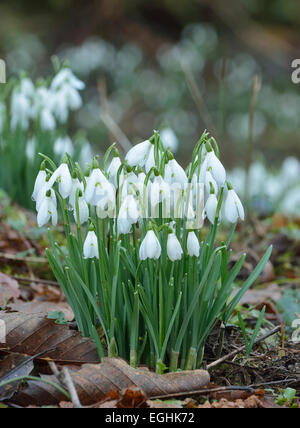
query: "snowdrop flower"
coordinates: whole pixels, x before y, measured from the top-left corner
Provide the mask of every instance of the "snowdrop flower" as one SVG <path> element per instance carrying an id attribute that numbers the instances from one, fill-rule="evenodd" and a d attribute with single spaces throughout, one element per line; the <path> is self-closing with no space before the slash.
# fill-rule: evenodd
<path id="1" fill-rule="evenodd" d="M 151 144 L 150 150 L 145 164 L 145 168 L 147 175 L 151 169 L 151 168 L 155 167 L 154 147 L 154 144 Z"/>
<path id="2" fill-rule="evenodd" d="M 66 162 L 63 162 L 57 169 L 53 174 L 49 182 L 51 188 L 55 182 L 56 181 L 58 181 L 59 189 L 59 191 L 63 199 L 65 199 L 70 196 L 70 195 L 72 191 L 72 177 L 69 170 L 68 166 Z"/>
<path id="3" fill-rule="evenodd" d="M 161 131 L 160 136 L 161 140 L 163 144 L 164 149 L 168 149 L 172 152 L 176 152 L 179 144 L 177 136 L 171 128 L 166 128 Z"/>
<path id="4" fill-rule="evenodd" d="M 224 185 L 224 184 L 226 180 L 226 172 L 224 167 L 218 158 L 215 154 L 211 147 L 207 148 L 208 151 L 205 159 L 205 163 L 207 167 L 207 169 L 211 168 L 211 173 L 219 185 Z"/>
<path id="5" fill-rule="evenodd" d="M 224 206 L 224 215 L 227 220 L 232 223 L 234 223 L 238 220 L 239 216 L 242 221 L 243 221 L 245 216 L 244 213 L 244 209 L 242 204 L 240 200 L 235 191 L 234 191 L 229 183 L 227 183 L 228 191 Z"/>
<path id="6" fill-rule="evenodd" d="M 132 195 L 128 195 L 122 203 L 119 211 L 118 220 L 118 230 L 119 234 L 127 234 L 131 231 L 131 226 L 137 222 L 140 217 L 140 213 L 137 202 L 136 198 Z"/>
<path id="7" fill-rule="evenodd" d="M 85 84 L 76 77 L 72 72 L 70 68 L 63 68 L 63 69 L 59 71 L 57 75 L 54 78 L 51 84 L 51 88 L 52 90 L 56 90 L 60 88 L 64 85 L 70 85 L 73 89 L 82 90 L 85 88 Z"/>
<path id="8" fill-rule="evenodd" d="M 109 204 L 112 206 L 115 206 L 115 189 L 113 185 L 109 182 L 100 169 L 96 160 L 94 160 L 94 168 L 91 174 L 86 181 L 87 183 L 85 191 L 85 198 L 87 202 L 93 206 L 98 206 L 103 200 L 105 201 L 104 205 Z"/>
<path id="9" fill-rule="evenodd" d="M 117 188 L 117 177 L 118 171 L 121 165 L 121 161 L 117 150 L 115 150 L 113 158 L 108 168 L 107 169 L 108 177 L 111 183 Z"/>
<path id="10" fill-rule="evenodd" d="M 159 175 L 158 171 L 155 171 L 155 177 L 153 181 L 153 183 L 148 184 L 149 188 L 151 207 L 155 207 L 161 202 L 169 202 L 170 204 L 171 192 L 170 187 L 168 183 Z M 169 216 L 164 216 L 167 217 Z"/>
<path id="11" fill-rule="evenodd" d="M 62 91 L 58 91 L 52 94 L 52 109 L 56 117 L 61 124 L 66 123 L 68 119 L 69 114 L 69 110 L 67 100 L 64 93 Z"/>
<path id="12" fill-rule="evenodd" d="M 128 152 L 125 158 L 125 159 L 130 167 L 136 166 L 141 165 L 139 166 L 143 167 L 148 159 L 152 146 L 152 143 L 148 140 L 145 141 L 140 143 L 131 148 Z"/>
<path id="13" fill-rule="evenodd" d="M 74 153 L 74 147 L 71 138 L 68 136 L 64 136 L 66 137 L 58 137 L 55 142 L 54 145 L 54 149 L 53 147 L 54 152 L 57 156 L 61 156 L 62 159 L 65 155 L 67 153 L 72 157 Z"/>
<path id="14" fill-rule="evenodd" d="M 187 251 L 189 256 L 191 257 L 196 256 L 194 257 L 199 257 L 200 251 L 200 245 L 197 237 L 195 233 L 196 232 L 190 232 L 188 233 L 187 244 Z"/>
<path id="15" fill-rule="evenodd" d="M 53 131 L 56 127 L 56 122 L 54 117 L 51 111 L 47 108 L 43 108 L 41 111 L 40 116 L 40 121 L 41 129 L 44 131 Z"/>
<path id="16" fill-rule="evenodd" d="M 90 228 L 83 246 L 83 255 L 85 259 L 90 258 L 99 258 L 98 241 L 97 237 L 93 229 L 94 228 Z"/>
<path id="17" fill-rule="evenodd" d="M 173 262 L 182 258 L 183 252 L 181 245 L 175 233 L 171 232 L 173 233 L 169 233 L 167 243 L 167 254 L 170 260 Z"/>
<path id="18" fill-rule="evenodd" d="M 27 77 L 26 77 L 21 80 L 20 88 L 20 92 L 28 98 L 34 97 L 33 96 L 35 92 L 35 88 L 33 83 L 31 79 Z"/>
<path id="19" fill-rule="evenodd" d="M 49 183 L 50 183 L 51 176 L 49 175 L 47 175 L 45 183 L 40 189 L 37 194 L 36 201 L 36 209 L 38 212 L 48 190 L 52 191 L 51 192 L 51 196 L 53 200 L 53 202 L 56 206 L 56 196 L 54 191 L 51 187 Z"/>
<path id="20" fill-rule="evenodd" d="M 27 141 L 25 153 L 28 160 L 33 161 L 35 155 L 36 145 L 36 140 L 34 137 Z"/>
<path id="21" fill-rule="evenodd" d="M 146 235 L 141 244 L 139 251 L 139 259 L 143 261 L 147 259 L 157 259 L 160 257 L 161 253 L 161 247 L 160 243 L 153 230 L 149 230 Z"/>
<path id="22" fill-rule="evenodd" d="M 11 128 L 14 132 L 19 125 L 22 130 L 26 130 L 29 128 L 30 110 L 30 102 L 28 98 L 23 94 L 19 92 L 14 91 L 12 96 L 11 107 Z"/>
<path id="23" fill-rule="evenodd" d="M 46 174 L 45 167 L 45 162 L 42 162 L 39 173 L 38 174 L 34 185 L 34 189 L 32 195 L 32 200 L 35 201 L 37 200 L 38 195 L 40 191 L 46 184 L 47 172 Z"/>
<path id="24" fill-rule="evenodd" d="M 87 140 L 83 145 L 81 150 L 80 152 L 79 163 L 82 165 L 86 165 L 94 155 L 90 144 Z M 68 150 L 67 152 L 71 155 L 71 154 Z"/>
<path id="25" fill-rule="evenodd" d="M 212 224 L 214 224 L 216 215 L 216 213 L 218 202 L 216 195 L 213 193 L 211 193 L 208 198 L 206 203 L 205 206 L 203 214 L 203 218 L 207 217 Z"/>
<path id="26" fill-rule="evenodd" d="M 81 183 L 77 177 L 76 173 L 74 173 L 74 175 L 72 178 L 72 187 L 71 192 L 69 197 L 69 201 L 70 209 L 71 209 L 75 210 L 76 196 L 77 190 L 83 192 L 84 188 L 84 186 L 82 182 Z"/>
<path id="27" fill-rule="evenodd" d="M 204 185 L 205 183 L 205 189 L 206 195 L 209 195 L 211 192 L 211 187 L 212 185 L 215 194 L 219 193 L 218 192 L 218 185 L 216 181 L 213 177 L 210 170 L 207 170 L 205 176 L 205 180 Z"/>
<path id="28" fill-rule="evenodd" d="M 52 220 L 53 227 L 57 225 L 57 209 L 56 205 L 53 200 L 53 196 L 51 190 L 48 190 L 46 193 L 44 198 L 39 208 L 37 216 L 37 222 L 39 227 L 41 227 L 48 223 L 51 218 Z"/>
<path id="29" fill-rule="evenodd" d="M 80 191 L 78 199 L 78 208 L 79 214 L 80 224 L 82 224 L 88 221 L 89 215 L 89 210 L 88 205 L 83 196 L 82 192 Z M 78 224 L 77 211 L 75 206 L 74 211 L 74 217 L 77 224 Z"/>
<path id="30" fill-rule="evenodd" d="M 184 170 L 173 157 L 170 161 L 166 163 L 165 168 L 165 181 L 170 184 L 177 183 L 181 183 L 179 184 L 184 185 L 189 182 L 186 174 Z"/>

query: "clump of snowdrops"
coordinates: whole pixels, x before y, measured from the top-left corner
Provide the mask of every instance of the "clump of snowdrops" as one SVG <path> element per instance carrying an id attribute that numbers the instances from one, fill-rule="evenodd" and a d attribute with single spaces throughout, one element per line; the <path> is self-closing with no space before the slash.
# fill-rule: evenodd
<path id="1" fill-rule="evenodd" d="M 17 79 L 11 78 L 7 84 L 2 86 L 0 94 L 0 187 L 6 191 L 12 198 L 24 206 L 31 207 L 30 197 L 36 174 L 38 173 L 40 163 L 37 154 L 42 152 L 48 155 L 57 162 L 61 161 L 66 151 L 77 159 L 87 151 L 91 153 L 83 135 L 77 134 L 75 146 L 67 133 L 70 113 L 79 109 L 82 104 L 80 92 L 84 89 L 85 84 L 75 77 L 70 68 L 56 64 L 56 72 L 54 76 L 47 79 L 40 79 L 35 83 L 27 76 L 23 74 Z"/>
<path id="2" fill-rule="evenodd" d="M 51 267 L 73 310 L 80 330 L 83 335 L 92 337 L 96 342 L 100 358 L 106 354 L 125 358 L 134 367 L 141 363 L 146 363 L 160 373 L 165 370 L 194 369 L 201 366 L 205 343 L 214 326 L 220 321 L 226 324 L 240 298 L 260 274 L 271 253 L 271 247 L 233 298 L 234 282 L 245 260 L 245 254 L 230 268 L 230 244 L 237 222 L 244 219 L 244 209 L 235 191 L 226 180 L 226 172 L 220 160 L 217 142 L 205 131 L 194 148 L 191 162 L 184 171 L 169 150 L 164 150 L 159 134 L 155 132 L 151 138 L 133 147 L 122 162 L 114 145 L 109 148 L 103 159 L 101 169 L 96 157 L 84 173 L 68 154 L 59 167 L 45 155 L 35 184 L 33 198 L 36 202 L 38 225 L 43 226 L 51 220 L 54 226 L 58 223 L 57 201 L 61 207 L 67 242 L 66 251 L 57 244 L 49 230 L 51 249 L 46 250 Z M 217 231 L 222 221 L 233 224 L 226 242 L 216 243 Z M 208 221 L 209 229 L 203 227 L 203 221 Z"/>

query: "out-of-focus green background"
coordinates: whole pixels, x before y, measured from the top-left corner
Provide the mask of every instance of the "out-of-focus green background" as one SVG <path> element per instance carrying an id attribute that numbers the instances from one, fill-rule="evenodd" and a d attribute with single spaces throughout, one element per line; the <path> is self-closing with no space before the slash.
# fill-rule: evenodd
<path id="1" fill-rule="evenodd" d="M 0 57 L 6 60 L 8 77 L 26 69 L 31 78 L 47 75 L 51 69 L 51 55 L 57 55 L 62 59 L 68 59 L 76 75 L 88 84 L 84 94 L 84 106 L 76 115 L 75 127 L 85 128 L 97 151 L 101 151 L 116 138 L 114 127 L 118 126 L 132 143 L 150 136 L 153 129 L 173 128 L 179 142 L 178 156 L 184 164 L 190 157 L 189 147 L 193 146 L 205 127 L 216 136 L 222 148 L 222 157 L 227 168 L 245 164 L 249 126 L 249 111 L 253 79 L 256 74 L 262 82 L 258 95 L 253 128 L 255 148 L 254 158 L 262 159 L 275 170 L 286 156 L 294 155 L 299 158 L 300 122 L 300 86 L 291 82 L 291 61 L 300 56 L 300 2 L 296 0 L 118 0 L 25 0 L 0 0 Z M 107 114 L 113 119 L 114 123 L 108 123 Z"/>

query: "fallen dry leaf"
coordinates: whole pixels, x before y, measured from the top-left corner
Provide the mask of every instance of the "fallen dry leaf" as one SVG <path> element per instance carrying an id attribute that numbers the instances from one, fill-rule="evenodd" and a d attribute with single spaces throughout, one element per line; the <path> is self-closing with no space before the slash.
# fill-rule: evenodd
<path id="1" fill-rule="evenodd" d="M 12 299 L 17 298 L 21 295 L 20 294 L 19 286 L 17 281 L 4 274 L 0 271 L 0 306 L 2 306 Z"/>
<path id="2" fill-rule="evenodd" d="M 177 393 L 183 394 L 192 390 L 200 389 L 209 383 L 210 377 L 207 371 L 201 370 L 185 371 L 160 375 L 152 372 L 146 368 L 141 368 L 135 369 L 129 366 L 124 360 L 116 358 L 104 358 L 101 364 L 95 365 L 87 364 L 82 366 L 81 370 L 70 370 L 73 382 L 79 397 L 80 402 L 84 405 L 89 405 L 100 402 L 107 398 L 110 391 L 121 391 L 127 388 L 134 386 L 143 391 L 148 398 L 170 395 Z M 47 384 L 41 382 L 29 381 L 28 386 L 17 394 L 14 398 L 15 403 L 22 406 L 32 405 L 56 404 L 64 400 L 64 396 L 58 391 Z M 54 380 L 54 376 L 43 376 L 43 379 Z"/>
<path id="3" fill-rule="evenodd" d="M 275 283 L 270 283 L 266 288 L 260 289 L 251 289 L 246 292 L 241 299 L 239 303 L 242 305 L 246 304 L 255 306 L 260 304 L 264 302 L 269 299 L 273 301 L 273 302 L 277 302 L 281 299 L 282 295 L 282 291 L 280 287 Z"/>
<path id="4" fill-rule="evenodd" d="M 22 300 L 18 300 L 8 306 L 13 310 L 18 311 L 23 313 L 32 314 L 39 314 L 46 317 L 52 312 L 63 312 L 64 316 L 67 321 L 72 321 L 74 318 L 74 314 L 69 304 L 65 302 L 58 303 L 43 301 L 34 300 L 30 302 L 23 302 Z"/>
<path id="5" fill-rule="evenodd" d="M 43 359 L 47 358 L 61 364 L 71 364 L 96 363 L 99 361 L 96 346 L 91 339 L 82 337 L 79 332 L 72 330 L 66 325 L 57 325 L 54 321 L 35 314 L 28 314 L 17 312 L 12 313 L 0 311 L 0 319 L 4 320 L 6 325 L 6 350 L 23 354 L 33 355 L 55 348 L 55 349 L 44 353 Z"/>

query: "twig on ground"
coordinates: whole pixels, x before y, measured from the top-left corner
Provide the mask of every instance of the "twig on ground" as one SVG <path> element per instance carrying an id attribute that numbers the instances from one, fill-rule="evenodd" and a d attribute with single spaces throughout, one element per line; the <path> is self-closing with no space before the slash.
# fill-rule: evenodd
<path id="1" fill-rule="evenodd" d="M 69 371 L 67 367 L 63 367 L 62 372 L 59 372 L 59 371 L 54 361 L 49 361 L 49 365 L 53 373 L 61 384 L 61 385 L 67 389 L 70 395 L 72 403 L 74 408 L 81 408 L 83 407 L 80 402 L 76 389 L 73 382 Z"/>
<path id="2" fill-rule="evenodd" d="M 234 351 L 224 356 L 209 364 L 207 367 L 208 370 L 231 358 L 246 349 L 246 348 L 245 344 Z M 257 339 L 254 343 L 254 345 L 265 340 L 267 338 L 275 334 L 279 331 L 281 330 L 281 326 L 277 326 Z"/>
<path id="3" fill-rule="evenodd" d="M 36 278 L 20 277 L 12 275 L 8 275 L 11 276 L 9 277 L 16 280 L 20 282 L 37 283 L 54 286 L 59 286 L 59 283 L 55 281 L 47 280 Z"/>

